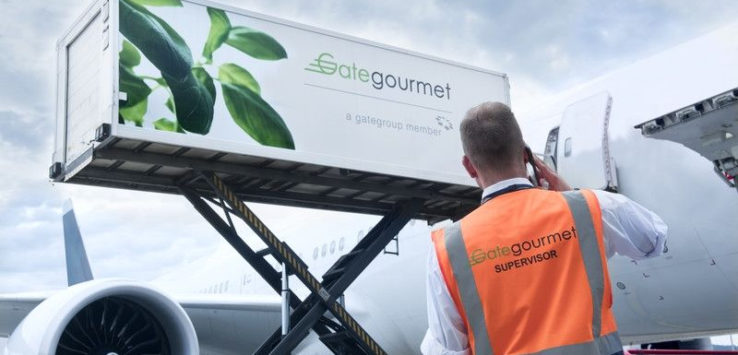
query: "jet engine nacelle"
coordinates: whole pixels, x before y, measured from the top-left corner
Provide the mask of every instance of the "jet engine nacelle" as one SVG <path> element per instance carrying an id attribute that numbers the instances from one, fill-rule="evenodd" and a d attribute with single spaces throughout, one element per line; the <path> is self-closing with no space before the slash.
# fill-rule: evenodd
<path id="1" fill-rule="evenodd" d="M 145 353 L 198 355 L 199 347 L 194 327 L 184 309 L 175 301 L 161 292 L 141 282 L 117 279 L 98 279 L 77 284 L 46 299 L 24 318 L 8 339 L 5 350 L 6 354 L 117 354 L 138 354 Z"/>

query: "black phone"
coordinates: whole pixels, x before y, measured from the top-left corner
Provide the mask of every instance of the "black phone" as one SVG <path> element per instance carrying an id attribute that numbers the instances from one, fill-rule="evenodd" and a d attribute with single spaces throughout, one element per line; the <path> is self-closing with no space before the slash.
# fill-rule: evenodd
<path id="1" fill-rule="evenodd" d="M 539 185 L 539 179 L 538 170 L 535 164 L 535 162 L 533 154 L 531 150 L 528 145 L 525 145 L 525 150 L 527 157 L 528 162 L 531 166 L 533 171 L 533 181 L 531 181 L 533 185 L 534 186 L 538 187 Z"/>

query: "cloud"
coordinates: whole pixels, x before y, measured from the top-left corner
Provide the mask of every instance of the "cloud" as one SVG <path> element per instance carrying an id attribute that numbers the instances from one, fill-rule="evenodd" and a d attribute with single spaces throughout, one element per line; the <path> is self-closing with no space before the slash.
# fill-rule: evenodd
<path id="1" fill-rule="evenodd" d="M 54 92 L 56 65 L 56 41 L 77 16 L 81 14 L 86 2 L 66 0 L 54 1 L 25 1 L 14 0 L 3 3 L 0 18 L 0 46 L 3 50 L 0 60 L 0 107 L 22 108 L 26 110 L 35 108 L 48 112 L 54 104 Z"/>
<path id="2" fill-rule="evenodd" d="M 35 151 L 42 150 L 50 137 L 49 133 L 53 125 L 43 117 L 33 113 L 21 113 L 11 110 L 0 110 L 0 120 L 3 126 L 0 132 L 0 140 L 14 147 L 19 147 Z"/>

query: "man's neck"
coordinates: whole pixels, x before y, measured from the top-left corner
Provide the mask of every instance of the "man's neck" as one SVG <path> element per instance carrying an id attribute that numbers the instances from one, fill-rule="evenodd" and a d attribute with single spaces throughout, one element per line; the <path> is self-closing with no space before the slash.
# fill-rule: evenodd
<path id="1" fill-rule="evenodd" d="M 480 184 L 482 189 L 485 189 L 497 183 L 507 180 L 515 178 L 526 178 L 528 177 L 524 174 L 515 173 L 517 174 L 491 174 L 479 177 L 478 183 Z"/>
<path id="2" fill-rule="evenodd" d="M 525 187 L 532 187 L 531 182 L 526 178 L 518 177 L 500 181 L 494 184 L 487 187 L 483 190 L 482 197 L 482 202 L 484 202 L 488 199 L 493 197 L 498 194 L 502 191 L 512 191 L 521 189 Z"/>

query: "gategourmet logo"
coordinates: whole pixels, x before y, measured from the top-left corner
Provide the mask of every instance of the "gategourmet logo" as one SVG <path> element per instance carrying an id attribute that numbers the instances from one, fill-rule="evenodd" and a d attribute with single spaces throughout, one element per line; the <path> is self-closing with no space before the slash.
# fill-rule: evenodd
<path id="1" fill-rule="evenodd" d="M 352 80 L 367 83 L 377 90 L 400 90 L 409 93 L 431 96 L 440 99 L 451 100 L 451 88 L 449 83 L 441 84 L 431 83 L 427 81 L 409 78 L 400 74 L 386 74 L 380 71 L 371 71 L 362 67 L 357 67 L 356 63 L 349 64 L 338 62 L 331 53 L 323 52 L 304 69 L 308 71 L 330 76 L 336 75 L 345 80 Z"/>
<path id="2" fill-rule="evenodd" d="M 469 257 L 469 264 L 473 267 L 489 261 L 493 261 L 496 259 L 506 259 L 504 262 L 494 265 L 494 270 L 498 273 L 535 264 L 539 262 L 551 260 L 558 257 L 556 247 L 562 242 L 566 242 L 573 238 L 578 239 L 577 231 L 574 226 L 562 231 L 548 234 L 534 239 L 526 240 L 506 246 L 497 246 L 493 248 L 485 250 L 481 249 L 474 249 Z M 530 251 L 537 252 L 536 254 L 528 256 L 521 255 Z M 521 257 L 513 260 L 509 260 L 509 256 Z M 550 246 L 550 249 L 540 252 L 537 251 Z"/>

